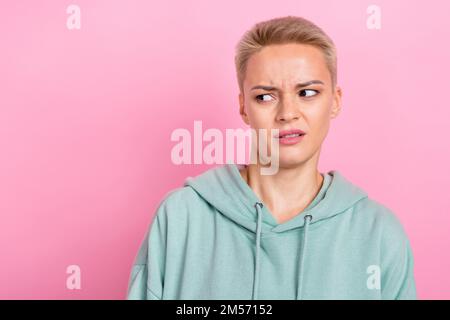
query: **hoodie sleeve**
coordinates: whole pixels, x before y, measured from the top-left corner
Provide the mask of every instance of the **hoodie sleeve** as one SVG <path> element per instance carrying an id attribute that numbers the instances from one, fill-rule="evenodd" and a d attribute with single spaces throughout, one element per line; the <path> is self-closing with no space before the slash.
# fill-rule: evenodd
<path id="1" fill-rule="evenodd" d="M 138 252 L 132 267 L 128 285 L 127 296 L 127 300 L 160 300 L 163 292 L 164 272 L 166 244 L 166 225 L 164 217 L 165 209 L 165 205 L 160 205 L 148 230 Z"/>
<path id="2" fill-rule="evenodd" d="M 414 275 L 414 260 L 410 242 L 403 228 L 398 219 L 393 213 L 389 213 L 383 232 L 381 259 L 381 298 L 390 300 L 405 299 L 413 300 L 417 299 L 416 294 L 416 289 Z"/>

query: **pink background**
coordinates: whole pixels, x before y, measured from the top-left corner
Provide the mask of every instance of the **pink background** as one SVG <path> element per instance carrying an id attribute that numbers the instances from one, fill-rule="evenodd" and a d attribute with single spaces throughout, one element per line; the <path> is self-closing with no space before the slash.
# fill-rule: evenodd
<path id="1" fill-rule="evenodd" d="M 170 135 L 175 128 L 193 129 L 193 120 L 203 120 L 203 128 L 246 128 L 238 114 L 237 86 L 233 63 L 234 47 L 240 36 L 256 22 L 278 16 L 299 15 L 316 22 L 335 40 L 338 50 L 338 81 L 343 89 L 343 112 L 333 123 L 322 152 L 320 171 L 338 169 L 375 198 L 393 209 L 403 223 L 411 241 L 415 257 L 415 272 L 419 299 L 450 299 L 450 216 L 449 175 L 445 169 L 450 161 L 448 136 L 450 111 L 448 101 L 450 65 L 450 46 L 448 40 L 450 5 L 448 1 L 375 1 L 381 8 L 381 30 L 369 30 L 366 26 L 368 1 L 256 1 L 111 1 L 101 0 L 48 1 L 2 1 L 0 5 L 0 216 L 0 298 L 47 299 L 124 299 L 131 265 L 157 205 L 166 192 L 181 185 L 186 177 L 200 173 L 210 167 L 206 165 L 173 165 L 169 154 L 175 143 L 170 141 Z M 81 267 L 81 290 L 67 290 L 66 285 L 66 267 L 72 263 Z M 81 7 L 81 30 L 68 30 L 66 8 L 73 3 Z"/>

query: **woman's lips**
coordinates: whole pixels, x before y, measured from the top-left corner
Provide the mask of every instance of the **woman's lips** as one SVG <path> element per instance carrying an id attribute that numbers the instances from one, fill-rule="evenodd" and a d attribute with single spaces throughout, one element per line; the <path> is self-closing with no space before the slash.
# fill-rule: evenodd
<path id="1" fill-rule="evenodd" d="M 290 145 L 295 144 L 301 141 L 306 133 L 301 130 L 297 129 L 293 129 L 289 130 L 283 130 L 279 131 L 279 134 L 275 136 L 279 141 L 280 144 L 286 145 Z"/>
<path id="2" fill-rule="evenodd" d="M 303 138 L 305 134 L 301 135 L 297 135 L 293 137 L 282 137 L 278 138 L 279 143 L 283 145 L 290 145 L 295 144 L 301 141 Z"/>

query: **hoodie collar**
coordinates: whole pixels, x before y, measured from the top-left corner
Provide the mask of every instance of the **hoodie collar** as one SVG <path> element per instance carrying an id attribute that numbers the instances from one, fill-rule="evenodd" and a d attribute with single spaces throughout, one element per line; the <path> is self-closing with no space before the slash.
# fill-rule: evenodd
<path id="1" fill-rule="evenodd" d="M 258 218 L 255 208 L 255 203 L 263 203 L 241 176 L 239 170 L 242 165 L 228 163 L 208 170 L 194 178 L 190 177 L 186 179 L 184 185 L 192 188 L 206 201 L 214 207 L 221 213 L 238 224 L 255 233 Z M 338 170 L 332 170 L 324 175 L 324 179 L 330 179 L 328 188 L 324 189 L 325 182 L 312 204 L 292 219 L 280 224 L 274 218 L 265 205 L 261 207 L 261 233 L 278 233 L 304 226 L 305 222 L 304 215 L 312 215 L 311 224 L 332 217 L 345 211 L 359 200 L 367 197 L 367 193 L 349 181 Z"/>

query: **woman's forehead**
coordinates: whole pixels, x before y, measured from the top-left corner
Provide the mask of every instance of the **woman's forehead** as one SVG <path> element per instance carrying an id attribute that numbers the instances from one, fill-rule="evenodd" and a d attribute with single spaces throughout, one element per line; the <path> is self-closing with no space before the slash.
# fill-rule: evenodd
<path id="1" fill-rule="evenodd" d="M 284 87 L 294 86 L 298 83 L 313 80 L 320 80 L 325 83 L 329 82 L 330 75 L 325 60 L 321 51 L 315 47 L 300 45 L 297 47 L 288 45 L 276 47 L 270 46 L 262 49 L 261 51 L 253 55 L 248 61 L 246 73 L 246 82 L 252 84 L 256 82 L 260 84 L 276 86 L 286 86 Z"/>

